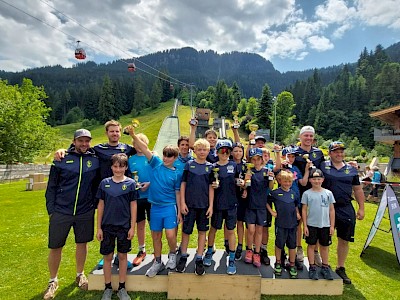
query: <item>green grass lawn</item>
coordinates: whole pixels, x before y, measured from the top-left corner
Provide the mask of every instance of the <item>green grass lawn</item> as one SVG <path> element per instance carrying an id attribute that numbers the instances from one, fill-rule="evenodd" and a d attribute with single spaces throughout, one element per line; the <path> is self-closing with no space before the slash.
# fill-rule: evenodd
<path id="1" fill-rule="evenodd" d="M 0 291 L 0 299 L 41 299 L 48 280 L 47 259 L 48 252 L 47 245 L 48 218 L 45 206 L 44 191 L 25 191 L 25 180 L 16 182 L 0 184 L 0 206 L 2 210 L 0 217 L 0 268 L 1 272 Z M 359 257 L 376 212 L 376 204 L 366 203 L 366 220 L 357 222 L 356 241 L 351 247 L 347 265 L 348 273 L 354 284 L 349 286 L 345 286 L 343 296 L 329 297 L 324 296 L 302 297 L 304 299 L 400 299 L 399 289 L 400 285 L 400 269 L 395 254 L 391 234 L 378 231 L 370 247 L 362 258 Z M 59 274 L 60 286 L 56 299 L 100 299 L 102 292 L 98 291 L 82 292 L 74 286 L 75 271 L 74 246 L 73 234 L 72 233 L 65 247 Z M 100 257 L 98 240 L 89 244 L 89 253 L 86 266 L 86 274 L 96 265 Z M 134 299 L 166 299 L 166 293 L 141 293 L 133 292 L 129 294 Z M 330 264 L 335 267 L 335 255 L 336 239 L 331 248 Z M 299 297 L 275 296 L 277 297 L 263 296 L 262 299 L 295 299 Z M 223 248 L 223 240 L 219 231 L 216 247 Z M 146 242 L 149 254 L 153 250 L 149 233 Z M 390 226 L 388 219 L 383 219 L 381 227 L 388 230 Z M 273 255 L 273 238 L 269 245 L 269 253 Z M 190 247 L 195 247 L 196 238 L 193 234 Z M 137 252 L 137 239 L 133 244 L 133 252 Z"/>

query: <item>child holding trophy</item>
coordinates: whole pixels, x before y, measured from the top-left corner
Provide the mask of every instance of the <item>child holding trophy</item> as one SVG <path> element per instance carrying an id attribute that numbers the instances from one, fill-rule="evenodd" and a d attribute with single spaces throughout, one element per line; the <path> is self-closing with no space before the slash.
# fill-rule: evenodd
<path id="1" fill-rule="evenodd" d="M 221 229 L 224 221 L 226 230 L 226 236 L 228 240 L 229 248 L 229 262 L 227 268 L 227 274 L 231 275 L 236 274 L 235 255 L 235 249 L 236 243 L 234 230 L 236 226 L 237 215 L 236 180 L 239 176 L 239 172 L 238 167 L 235 162 L 228 160 L 232 150 L 232 142 L 229 140 L 223 139 L 225 140 L 219 140 L 216 146 L 219 161 L 213 165 L 213 174 L 211 175 L 212 185 L 215 191 L 214 196 L 213 214 L 211 220 L 211 227 L 208 236 L 208 247 L 204 259 L 204 266 L 211 266 L 212 262 L 213 250 L 216 232 Z"/>

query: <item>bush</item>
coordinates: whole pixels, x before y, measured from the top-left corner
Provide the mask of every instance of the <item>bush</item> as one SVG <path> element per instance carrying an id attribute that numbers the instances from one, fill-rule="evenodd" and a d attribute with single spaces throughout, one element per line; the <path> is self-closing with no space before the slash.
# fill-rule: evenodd
<path id="1" fill-rule="evenodd" d="M 90 129 L 90 128 L 95 126 L 99 124 L 98 123 L 97 120 L 93 119 L 84 119 L 81 124 L 82 129 L 83 128 Z"/>
<path id="2" fill-rule="evenodd" d="M 65 123 L 68 124 L 78 122 L 82 120 L 84 116 L 84 114 L 82 110 L 78 107 L 75 107 L 68 111 L 68 112 L 65 119 Z"/>

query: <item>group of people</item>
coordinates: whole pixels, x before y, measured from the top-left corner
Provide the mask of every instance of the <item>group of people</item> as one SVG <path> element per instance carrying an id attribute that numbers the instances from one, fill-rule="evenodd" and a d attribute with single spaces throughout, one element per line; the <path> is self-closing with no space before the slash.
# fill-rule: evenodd
<path id="1" fill-rule="evenodd" d="M 272 219 L 275 218 L 275 275 L 280 277 L 283 268 L 287 268 L 291 278 L 297 278 L 297 270 L 304 258 L 302 247 L 303 233 L 308 245 L 307 254 L 310 265 L 309 273 L 311 279 L 318 279 L 318 272 L 326 279 L 332 279 L 328 261 L 328 248 L 335 228 L 338 236 L 336 273 L 342 278 L 344 283 L 352 283 L 345 271 L 345 262 L 349 249 L 349 242 L 353 242 L 356 219 L 364 218 L 364 196 L 356 169 L 344 161 L 344 143 L 334 141 L 329 147 L 329 160 L 325 161 L 322 151 L 313 146 L 315 131 L 310 125 L 300 129 L 300 145 L 282 148 L 274 144 L 275 161 L 270 160 L 270 151 L 265 147 L 266 139 L 253 133 L 249 135 L 249 145 L 245 148 L 240 142 L 237 128 L 232 127 L 235 139 L 218 139 L 217 133 L 211 129 L 206 132 L 204 138 L 195 139 L 197 123 L 190 123 L 191 128 L 190 137 L 181 136 L 176 145 L 165 146 L 161 157 L 149 150 L 147 137 L 130 126 L 126 129 L 132 138 L 133 146 L 119 142 L 122 130 L 119 122 L 112 120 L 104 124 L 108 142 L 91 147 L 91 133 L 85 129 L 76 130 L 70 149 L 57 151 L 50 173 L 46 197 L 47 210 L 50 217 L 49 228 L 49 257 L 48 262 L 50 279 L 43 299 L 53 299 L 58 286 L 57 275 L 61 260 L 61 254 L 71 226 L 74 230 L 76 247 L 76 282 L 80 289 L 87 289 L 88 281 L 84 273 L 88 242 L 94 239 L 94 215 L 97 207 L 97 238 L 100 242 L 100 253 L 104 256 L 101 264 L 104 272 L 105 288 L 102 299 L 111 299 L 113 292 L 111 284 L 111 270 L 112 262 L 119 265 L 119 283 L 117 295 L 121 299 L 131 299 L 125 290 L 126 268 L 141 264 L 146 255 L 145 240 L 146 218 L 149 222 L 153 243 L 154 258 L 152 266 L 146 271 L 146 276 L 153 277 L 166 268 L 180 272 L 185 272 L 188 256 L 188 244 L 196 223 L 198 240 L 195 261 L 195 274 L 204 275 L 207 267 L 212 266 L 216 232 L 223 229 L 225 249 L 228 255 L 227 274 L 236 274 L 236 261 L 243 258 L 244 262 L 259 267 L 263 264 L 270 265 L 267 247 Z M 127 261 L 127 253 L 131 251 L 131 241 L 136 233 L 138 237 L 139 253 L 132 262 Z M 168 245 L 168 260 L 165 265 L 161 258 L 162 248 L 162 236 L 164 229 Z M 359 205 L 357 213 L 352 206 L 353 194 Z M 289 259 L 285 265 L 285 245 L 288 249 Z M 177 252 L 179 230 L 181 239 Z M 115 246 L 118 254 L 113 261 Z M 321 271 L 317 271 L 317 264 L 321 266 Z"/>

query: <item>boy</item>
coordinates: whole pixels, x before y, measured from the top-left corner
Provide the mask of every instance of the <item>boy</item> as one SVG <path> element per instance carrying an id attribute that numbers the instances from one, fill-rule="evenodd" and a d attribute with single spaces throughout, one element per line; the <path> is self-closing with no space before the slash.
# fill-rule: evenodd
<path id="1" fill-rule="evenodd" d="M 204 258 L 204 266 L 211 266 L 212 260 L 213 250 L 215 239 L 216 231 L 222 228 L 222 224 L 225 219 L 226 236 L 229 244 L 229 263 L 227 269 L 227 274 L 231 275 L 236 274 L 235 257 L 235 246 L 236 242 L 234 230 L 236 226 L 237 216 L 236 180 L 239 174 L 236 163 L 229 160 L 232 149 L 232 142 L 229 140 L 219 140 L 216 145 L 216 148 L 219 160 L 213 166 L 213 172 L 210 181 L 213 181 L 212 186 L 215 190 L 214 195 L 214 209 L 211 221 L 211 226 L 208 237 L 208 248 Z"/>
<path id="2" fill-rule="evenodd" d="M 264 226 L 270 226 L 272 217 L 267 210 L 267 199 L 269 191 L 273 186 L 274 180 L 269 180 L 269 178 L 274 176 L 273 172 L 269 171 L 264 166 L 262 149 L 258 148 L 251 148 L 249 154 L 251 161 L 255 166 L 250 170 L 252 174 L 251 179 L 251 185 L 245 190 L 243 196 L 247 195 L 248 203 L 248 207 L 245 214 L 245 219 L 247 226 L 247 242 L 245 259 L 245 263 L 253 263 L 254 266 L 259 267 L 261 266 L 260 251 L 262 241 L 263 229 Z M 254 243 L 255 247 L 254 254 L 252 248 Z"/>
<path id="3" fill-rule="evenodd" d="M 102 300 L 108 300 L 112 297 L 111 274 L 111 263 L 113 258 L 115 246 L 115 241 L 117 238 L 117 249 L 119 260 L 119 280 L 118 295 L 119 299 L 127 300 L 131 299 L 127 293 L 125 287 L 127 263 L 127 252 L 131 251 L 131 241 L 134 236 L 136 221 L 137 205 L 136 200 L 138 196 L 136 189 L 136 182 L 132 179 L 125 176 L 127 168 L 128 159 L 126 154 L 121 153 L 119 154 L 114 154 L 111 159 L 113 176 L 102 180 L 98 189 L 96 196 L 99 200 L 97 215 L 97 239 L 101 241 L 100 252 L 103 256 L 104 262 L 103 268 L 105 283 L 105 289 L 103 295 Z"/>
<path id="4" fill-rule="evenodd" d="M 296 246 L 297 220 L 300 220 L 300 214 L 298 208 L 298 203 L 299 199 L 297 198 L 295 193 L 291 188 L 294 180 L 293 175 L 290 171 L 286 171 L 282 170 L 277 176 L 277 178 L 280 183 L 280 187 L 271 192 L 269 198 L 269 203 L 266 205 L 268 210 L 275 219 L 275 230 L 276 234 L 275 247 L 275 254 L 276 258 L 275 269 L 274 271 L 276 276 L 281 276 L 282 272 L 282 267 L 281 256 L 282 250 L 286 244 L 289 249 L 289 262 L 290 266 L 289 271 L 290 277 L 293 279 L 297 278 L 297 271 L 295 266 Z M 272 203 L 274 203 L 275 211 L 271 208 Z"/>
<path id="5" fill-rule="evenodd" d="M 210 148 L 210 143 L 204 139 L 198 139 L 194 144 L 194 151 L 196 155 L 195 159 L 186 163 L 182 179 L 181 188 L 181 211 L 184 216 L 182 232 L 181 253 L 180 259 L 176 268 L 177 272 L 183 272 L 185 271 L 188 254 L 187 253 L 187 247 L 189 242 L 189 238 L 193 231 L 194 224 L 196 221 L 198 232 L 198 243 L 195 264 L 195 275 L 201 275 L 205 274 L 202 256 L 205 244 L 206 233 L 209 228 L 209 222 L 208 218 L 212 218 L 213 209 L 214 190 L 211 185 L 210 180 L 210 174 L 212 171 L 212 164 L 206 161 Z"/>
<path id="6" fill-rule="evenodd" d="M 334 206 L 335 200 L 332 192 L 326 189 L 321 186 L 324 180 L 324 175 L 320 169 L 312 169 L 310 173 L 309 180 L 312 186 L 309 190 L 305 191 L 302 197 L 301 203 L 303 204 L 302 209 L 302 216 L 304 227 L 304 234 L 306 238 L 306 243 L 308 244 L 307 253 L 310 266 L 309 271 L 309 278 L 316 280 L 319 278 L 316 267 L 314 253 L 317 242 L 319 242 L 319 248 L 322 260 L 322 264 L 321 273 L 324 278 L 329 280 L 333 280 L 328 263 L 329 251 L 329 246 L 331 243 L 331 237 L 334 233 L 335 219 L 335 211 Z"/>
<path id="7" fill-rule="evenodd" d="M 129 157 L 128 162 L 128 168 L 133 177 L 133 172 L 137 172 L 139 178 L 137 184 L 141 183 L 141 187 L 139 190 L 139 198 L 137 201 L 137 216 L 136 220 L 137 224 L 137 234 L 139 250 L 137 255 L 132 262 L 134 266 L 139 266 L 146 256 L 145 240 L 146 230 L 145 231 L 146 223 L 146 216 L 149 223 L 150 221 L 150 217 L 151 205 L 148 200 L 148 189 L 150 182 L 150 178 L 152 170 L 144 153 L 140 151 L 139 147 L 135 147 L 137 154 Z M 136 135 L 138 139 L 142 142 L 147 145 L 149 144 L 149 140 L 146 135 L 140 133 Z M 133 145 L 135 146 L 135 143 L 133 139 Z"/>
<path id="8" fill-rule="evenodd" d="M 176 233 L 176 229 L 181 218 L 180 207 L 180 191 L 181 177 L 179 171 L 173 166 L 179 152 L 178 147 L 170 145 L 164 147 L 162 160 L 157 156 L 153 155 L 148 148 L 146 143 L 141 140 L 134 132 L 132 126 L 129 131 L 138 150 L 142 152 L 148 160 L 153 172 L 151 173 L 149 191 L 149 200 L 151 207 L 150 227 L 152 235 L 154 251 L 154 260 L 153 265 L 146 271 L 146 276 L 150 277 L 154 277 L 166 267 L 168 269 L 176 269 L 176 246 L 177 240 Z M 168 262 L 165 267 L 161 259 L 162 247 L 162 233 L 164 228 L 169 248 Z"/>

